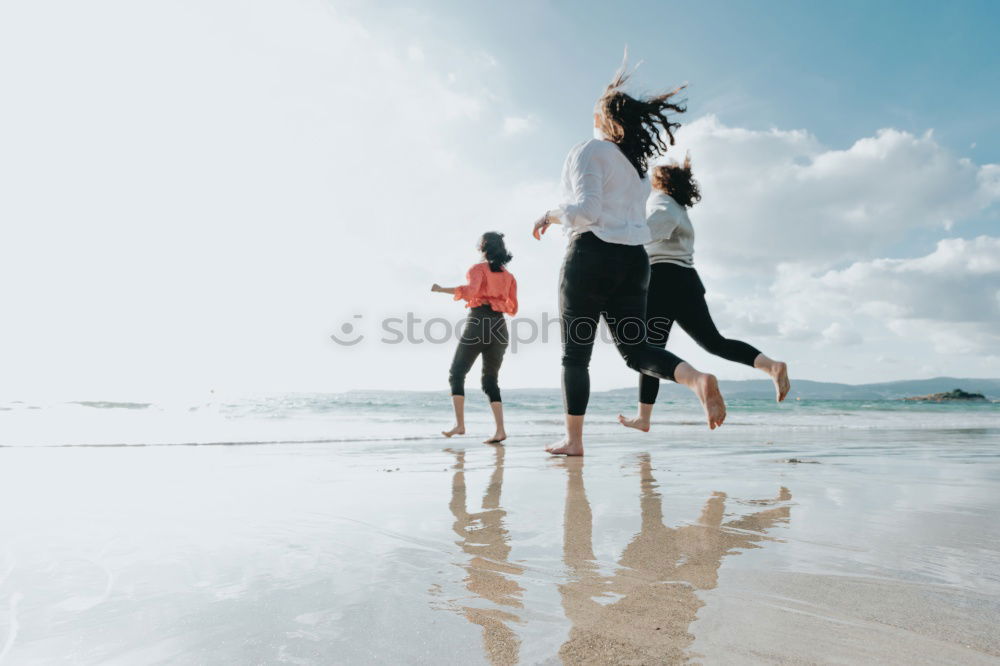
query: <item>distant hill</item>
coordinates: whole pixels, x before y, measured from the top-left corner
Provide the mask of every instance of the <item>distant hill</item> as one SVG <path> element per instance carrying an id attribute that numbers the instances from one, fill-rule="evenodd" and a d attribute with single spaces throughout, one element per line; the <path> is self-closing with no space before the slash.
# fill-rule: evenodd
<path id="1" fill-rule="evenodd" d="M 910 397 L 949 392 L 957 388 L 967 392 L 983 394 L 987 400 L 1000 401 L 1000 379 L 939 377 L 930 379 L 910 380 L 855 385 L 798 379 L 792 378 L 792 388 L 788 399 L 819 400 L 900 400 Z M 774 399 L 774 390 L 772 382 L 766 379 L 749 380 L 720 380 L 720 387 L 725 397 L 731 400 Z M 523 400 L 548 400 L 559 399 L 560 392 L 559 388 L 503 388 L 504 394 Z M 687 388 L 665 380 L 661 385 L 660 396 L 668 400 L 694 400 L 693 396 Z M 594 391 L 593 395 L 633 403 L 637 397 L 637 386 L 632 386 L 606 391 Z M 382 391 L 352 391 L 348 393 L 359 395 L 369 394 L 381 396 L 423 394 L 435 398 L 440 395 L 440 391 Z"/>
<path id="2" fill-rule="evenodd" d="M 1000 400 L 1000 379 L 938 377 L 929 379 L 909 380 L 855 385 L 792 379 L 792 390 L 788 398 L 827 400 L 893 400 L 916 396 L 950 391 L 956 388 L 985 395 L 987 399 Z M 774 389 L 769 379 L 735 381 L 721 380 L 720 387 L 725 397 L 732 399 L 773 399 Z M 675 399 L 691 394 L 685 387 L 669 382 L 662 382 L 660 394 L 665 397 Z M 637 388 L 615 389 L 609 393 L 621 392 L 634 398 Z"/>

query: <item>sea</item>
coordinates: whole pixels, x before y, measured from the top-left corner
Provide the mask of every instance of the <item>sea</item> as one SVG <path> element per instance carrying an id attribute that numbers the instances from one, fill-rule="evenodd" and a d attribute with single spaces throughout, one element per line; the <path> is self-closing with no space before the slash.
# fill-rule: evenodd
<path id="1" fill-rule="evenodd" d="M 446 392 L 355 391 L 339 393 L 290 393 L 223 397 L 210 393 L 191 400 L 135 401 L 112 400 L 12 401 L 0 402 L 0 447 L 247 445 L 314 443 L 334 446 L 346 442 L 380 442 L 417 440 L 433 436 L 452 425 L 451 402 Z M 894 399 L 834 400 L 790 398 L 783 403 L 757 398 L 727 400 L 728 415 L 723 431 L 749 433 L 771 429 L 835 433 L 842 430 L 931 431 L 954 434 L 965 433 L 990 440 L 1000 435 L 1000 401 L 931 403 Z M 561 395 L 556 389 L 516 389 L 503 392 L 507 429 L 512 437 L 551 439 L 560 437 L 563 411 Z M 588 409 L 587 432 L 597 437 L 623 433 L 615 418 L 619 414 L 631 415 L 635 409 L 634 389 L 593 392 Z M 700 407 L 693 399 L 661 399 L 655 409 L 653 423 L 654 437 L 697 432 L 705 427 Z M 483 397 L 470 391 L 466 407 L 469 430 L 488 430 L 493 420 Z"/>

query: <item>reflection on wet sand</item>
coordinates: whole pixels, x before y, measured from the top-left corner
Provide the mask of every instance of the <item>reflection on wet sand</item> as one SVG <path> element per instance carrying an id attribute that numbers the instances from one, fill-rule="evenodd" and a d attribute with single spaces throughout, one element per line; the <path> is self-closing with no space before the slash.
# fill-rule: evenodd
<path id="1" fill-rule="evenodd" d="M 707 501 L 697 523 L 669 529 L 663 523 L 661 498 L 648 454 L 639 456 L 641 529 L 625 549 L 619 561 L 620 568 L 611 575 L 601 575 L 593 554 L 591 509 L 585 493 L 581 459 L 567 459 L 564 463 L 568 476 L 564 528 L 564 558 L 569 578 L 560 588 L 564 610 L 572 625 L 569 638 L 559 651 L 565 663 L 658 663 L 682 661 L 694 637 L 687 631 L 702 604 L 695 591 L 715 588 L 722 558 L 770 538 L 763 532 L 790 517 L 787 504 L 724 522 L 726 494 L 716 492 Z M 777 499 L 754 501 L 756 505 L 782 503 L 792 498 L 787 488 L 781 488 Z"/>
<path id="2" fill-rule="evenodd" d="M 508 532 L 504 524 L 506 513 L 500 506 L 505 449 L 498 445 L 495 449 L 494 469 L 482 501 L 482 511 L 470 514 L 467 509 L 465 477 L 465 451 L 453 451 L 455 459 L 450 508 L 455 519 L 453 530 L 462 539 L 457 543 L 470 558 L 463 566 L 466 572 L 465 583 L 469 592 L 498 606 L 510 608 L 522 608 L 521 597 L 523 590 L 511 576 L 523 574 L 523 569 L 506 561 L 511 550 Z M 484 644 L 488 656 L 493 664 L 515 664 L 519 661 L 520 640 L 509 624 L 520 621 L 516 614 L 497 608 L 485 608 L 464 604 L 460 610 L 469 621 L 482 627 Z"/>
<path id="3" fill-rule="evenodd" d="M 724 520 L 726 495 L 717 491 L 707 500 L 696 523 L 673 528 L 664 526 L 662 503 L 649 454 L 641 454 L 637 461 L 640 495 L 641 528 L 624 550 L 613 573 L 603 573 L 593 551 L 593 516 L 584 485 L 582 458 L 571 458 L 560 462 L 567 474 L 563 539 L 563 558 L 567 578 L 558 585 L 565 615 L 571 624 L 569 636 L 558 652 L 564 663 L 658 663 L 684 661 L 693 638 L 688 630 L 702 603 L 695 592 L 716 587 L 723 557 L 772 539 L 765 531 L 789 519 L 791 492 L 782 487 L 776 498 L 746 502 L 769 507 L 729 521 Z M 466 574 L 463 583 L 472 595 L 456 602 L 462 616 L 482 628 L 485 653 L 493 664 L 515 664 L 519 661 L 521 642 L 513 626 L 523 621 L 514 610 L 521 609 L 524 590 L 517 581 L 525 569 L 508 561 L 511 548 L 505 512 L 500 503 L 504 469 L 505 448 L 496 446 L 493 470 L 478 513 L 468 512 L 465 476 L 465 452 L 447 449 L 455 458 L 449 507 L 454 518 L 453 530 L 461 539 L 456 543 L 469 558 L 461 565 Z"/>

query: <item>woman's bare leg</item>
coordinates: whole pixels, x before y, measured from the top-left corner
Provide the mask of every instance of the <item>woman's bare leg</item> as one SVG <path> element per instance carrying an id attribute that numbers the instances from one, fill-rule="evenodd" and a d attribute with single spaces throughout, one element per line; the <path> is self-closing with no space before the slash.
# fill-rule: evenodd
<path id="1" fill-rule="evenodd" d="M 445 437 L 451 437 L 455 435 L 461 435 L 465 434 L 464 414 L 464 395 L 452 395 L 452 401 L 455 414 L 456 424 L 453 428 L 442 432 Z"/>
<path id="2" fill-rule="evenodd" d="M 494 436 L 488 439 L 484 440 L 484 443 L 491 444 L 498 444 L 504 441 L 507 437 L 504 426 L 503 407 L 501 401 L 495 401 L 490 403 L 496 425 L 496 430 Z"/>
<path id="3" fill-rule="evenodd" d="M 566 422 L 566 437 L 558 442 L 548 446 L 545 450 L 551 454 L 555 455 L 582 456 L 584 452 L 583 445 L 583 433 L 584 415 L 575 415 L 567 414 L 565 418 Z"/>
<path id="4" fill-rule="evenodd" d="M 636 417 L 631 419 L 625 417 L 621 414 L 618 415 L 618 420 L 622 425 L 640 430 L 647 433 L 650 429 L 650 421 L 653 408 L 653 404 L 648 404 L 640 402 L 638 405 L 638 412 Z"/>
<path id="5" fill-rule="evenodd" d="M 699 372 L 689 364 L 682 361 L 676 368 L 674 372 L 675 381 L 686 386 L 692 390 L 699 399 L 704 409 L 709 429 L 715 429 L 723 424 L 726 414 L 726 406 L 718 387 L 718 382 L 714 375 Z"/>
<path id="6" fill-rule="evenodd" d="M 787 364 L 783 362 L 773 360 L 762 353 L 754 359 L 754 367 L 768 374 L 774 383 L 776 392 L 776 401 L 780 402 L 784 400 L 790 389 L 790 382 L 788 377 Z"/>
<path id="7" fill-rule="evenodd" d="M 675 380 L 691 389 L 699 399 L 705 411 L 708 424 L 710 429 L 714 429 L 724 422 L 726 414 L 726 409 L 724 401 L 718 387 L 718 383 L 714 375 L 699 372 L 687 363 L 683 362 L 675 369 Z M 640 430 L 644 432 L 649 432 L 653 405 L 640 402 L 638 406 L 638 415 L 630 420 L 619 413 L 618 420 L 622 425 Z"/>
<path id="8" fill-rule="evenodd" d="M 783 362 L 774 360 L 761 353 L 755 358 L 754 367 L 764 372 L 770 376 L 775 386 L 777 403 L 783 401 L 789 392 L 790 388 L 790 381 L 788 377 L 787 364 Z M 650 430 L 651 415 L 654 405 L 639 402 L 637 416 L 631 419 L 619 414 L 618 419 L 622 425 L 646 432 Z M 692 368 L 691 370 L 704 377 L 712 376 L 699 373 Z M 725 418 L 725 407 L 723 402 L 722 418 Z M 678 383 L 684 383 L 680 379 L 678 374 L 677 379 Z M 705 406 L 705 400 L 701 401 Z"/>

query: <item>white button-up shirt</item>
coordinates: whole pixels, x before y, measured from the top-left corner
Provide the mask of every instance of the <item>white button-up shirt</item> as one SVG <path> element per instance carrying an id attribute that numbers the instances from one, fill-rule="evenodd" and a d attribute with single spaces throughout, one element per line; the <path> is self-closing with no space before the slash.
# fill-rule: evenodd
<path id="1" fill-rule="evenodd" d="M 640 178 L 636 170 L 617 146 L 610 141 L 593 139 L 574 147 L 566 158 L 562 175 L 563 203 L 549 214 L 560 218 L 566 233 L 573 236 L 590 231 L 606 242 L 627 245 L 642 245 L 651 242 L 650 230 L 646 220 L 646 202 L 651 190 L 649 180 Z"/>

